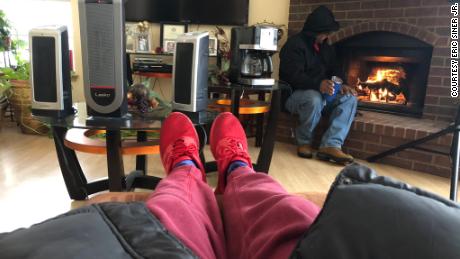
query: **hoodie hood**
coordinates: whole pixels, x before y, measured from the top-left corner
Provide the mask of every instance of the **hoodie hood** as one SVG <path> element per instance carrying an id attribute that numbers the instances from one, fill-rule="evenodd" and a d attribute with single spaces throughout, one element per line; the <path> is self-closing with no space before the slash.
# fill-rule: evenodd
<path id="1" fill-rule="evenodd" d="M 323 6 L 319 6 L 308 16 L 304 24 L 302 31 L 305 32 L 311 32 L 316 33 L 336 31 L 339 29 L 339 23 L 335 19 L 333 14 L 327 7 Z"/>

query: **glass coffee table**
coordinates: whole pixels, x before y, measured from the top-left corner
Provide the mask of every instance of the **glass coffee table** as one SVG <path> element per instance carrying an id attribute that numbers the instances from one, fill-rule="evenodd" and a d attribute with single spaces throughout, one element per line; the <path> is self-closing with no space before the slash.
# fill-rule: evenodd
<path id="1" fill-rule="evenodd" d="M 239 116 L 240 104 L 241 97 L 248 92 L 264 94 L 267 93 L 271 93 L 270 107 L 268 113 L 266 124 L 263 130 L 263 134 L 260 145 L 260 151 L 254 166 L 255 171 L 260 172 L 268 173 L 270 168 L 276 137 L 276 131 L 278 118 L 281 107 L 281 92 L 286 91 L 290 89 L 288 85 L 280 81 L 275 83 L 274 85 L 260 86 L 249 86 L 235 83 L 225 86 L 208 86 L 208 93 L 216 92 L 221 93 L 226 93 L 230 95 L 231 104 L 230 107 L 231 112 L 237 117 Z M 205 165 L 207 171 L 216 171 L 217 169 L 214 162 L 210 162 Z"/>
<path id="2" fill-rule="evenodd" d="M 136 155 L 136 170 L 126 175 L 124 171 L 122 135 L 123 131 L 135 131 L 137 140 L 140 144 L 153 145 L 147 138 L 148 131 L 159 132 L 163 120 L 168 114 L 160 112 L 158 116 L 153 115 L 145 116 L 133 115 L 127 119 L 108 119 L 87 117 L 86 103 L 77 103 L 73 105 L 77 112 L 64 118 L 56 118 L 35 116 L 41 121 L 51 126 L 60 167 L 70 198 L 76 200 L 82 200 L 87 199 L 89 195 L 102 191 L 108 190 L 112 192 L 128 191 L 135 188 L 154 189 L 162 178 L 146 175 L 147 159 L 145 154 Z M 75 150 L 66 146 L 66 135 L 69 129 L 101 130 L 105 131 L 105 145 L 108 169 L 108 177 L 104 179 L 88 182 L 76 156 Z M 272 91 L 272 98 L 265 131 L 262 140 L 262 145 L 254 169 L 259 172 L 268 173 L 274 148 L 277 118 L 280 108 L 280 89 L 278 85 L 257 89 L 257 91 Z M 209 110 L 206 120 L 203 124 L 194 124 L 201 142 L 200 155 L 207 172 L 217 171 L 215 161 L 206 162 L 202 149 L 207 140 L 206 125 L 210 125 L 218 113 Z M 221 87 L 217 86 L 211 87 L 215 90 L 219 89 L 230 91 L 232 100 L 236 100 L 232 103 L 232 113 L 238 116 L 239 100 L 242 93 L 253 88 L 239 85 Z M 158 139 L 153 141 L 158 145 Z"/>
<path id="3" fill-rule="evenodd" d="M 51 126 L 60 167 L 70 198 L 77 200 L 84 200 L 91 194 L 106 190 L 113 192 L 117 192 L 129 190 L 136 188 L 154 189 L 162 178 L 146 175 L 147 163 L 147 158 L 145 154 L 136 155 L 136 170 L 126 175 L 124 171 L 123 157 L 122 153 L 123 147 L 122 138 L 123 132 L 128 131 L 135 132 L 136 138 L 140 145 L 152 146 L 159 145 L 158 139 L 151 141 L 147 139 L 148 131 L 154 131 L 159 132 L 161 127 L 161 123 L 167 114 L 159 112 L 157 117 L 155 114 L 144 117 L 132 115 L 125 119 L 110 119 L 87 117 L 86 103 L 75 103 L 74 106 L 76 113 L 63 118 L 39 117 L 34 117 Z M 88 182 L 82 170 L 74 149 L 70 148 L 66 145 L 66 135 L 69 129 L 84 129 L 96 131 L 105 131 L 105 143 L 108 171 L 108 177 L 104 179 Z M 205 134 L 202 125 L 196 125 L 198 131 L 203 139 Z"/>

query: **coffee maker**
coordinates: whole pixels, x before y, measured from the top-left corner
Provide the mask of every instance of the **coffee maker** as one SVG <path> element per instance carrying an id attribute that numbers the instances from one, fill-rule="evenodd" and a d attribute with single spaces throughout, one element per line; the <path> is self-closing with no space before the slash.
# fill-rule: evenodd
<path id="1" fill-rule="evenodd" d="M 240 27 L 232 28 L 231 39 L 231 44 L 230 77 L 230 82 L 252 86 L 266 86 L 273 85 L 276 81 L 272 78 L 273 68 L 272 55 L 277 52 L 278 34 L 278 29 L 274 27 L 264 26 L 252 26 L 248 27 Z"/>

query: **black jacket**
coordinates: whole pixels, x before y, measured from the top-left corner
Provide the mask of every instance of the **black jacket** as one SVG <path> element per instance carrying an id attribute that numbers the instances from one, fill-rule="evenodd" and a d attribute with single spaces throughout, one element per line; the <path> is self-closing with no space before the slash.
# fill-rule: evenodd
<path id="1" fill-rule="evenodd" d="M 289 83 L 294 90 L 299 89 L 312 89 L 319 90 L 321 81 L 325 79 L 329 79 L 334 75 L 341 77 L 343 80 L 343 76 L 340 72 L 340 66 L 337 61 L 334 49 L 330 45 L 325 42 L 320 46 L 319 53 L 314 50 L 314 46 L 316 35 L 322 32 L 331 32 L 339 29 L 339 24 L 335 19 L 333 14 L 326 6 L 318 6 L 307 18 L 301 32 L 289 38 L 287 42 L 282 49 L 280 53 L 280 79 Z"/>
<path id="2" fill-rule="evenodd" d="M 295 90 L 303 89 L 301 90 L 312 89 L 319 90 L 321 81 L 325 79 L 330 79 L 334 74 L 342 78 L 343 78 L 340 69 L 340 65 L 337 61 L 334 48 L 327 43 L 323 43 L 320 47 L 319 54 L 315 51 L 313 46 L 315 41 L 315 33 L 303 31 L 289 38 L 287 42 L 280 51 L 280 79 L 290 84 L 291 87 Z"/>

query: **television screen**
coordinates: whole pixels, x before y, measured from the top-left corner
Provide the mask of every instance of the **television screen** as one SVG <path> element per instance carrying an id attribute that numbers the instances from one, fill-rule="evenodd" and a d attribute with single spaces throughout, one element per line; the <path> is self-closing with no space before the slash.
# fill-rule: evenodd
<path id="1" fill-rule="evenodd" d="M 240 25 L 247 24 L 248 20 L 248 14 L 249 4 L 248 0 L 184 0 L 182 4 L 184 16 L 193 23 L 200 24 L 232 25 Z"/>
<path id="2" fill-rule="evenodd" d="M 151 22 L 174 21 L 179 21 L 180 13 L 180 4 L 181 0 L 127 0 L 125 7 L 125 20 L 131 22 L 147 21 Z"/>
<path id="3" fill-rule="evenodd" d="M 243 25 L 248 23 L 249 4 L 249 0 L 128 0 L 126 6 L 126 21 L 134 22 L 147 20 L 147 21 L 156 23 L 163 22 L 187 22 L 196 24 L 225 25 Z"/>

